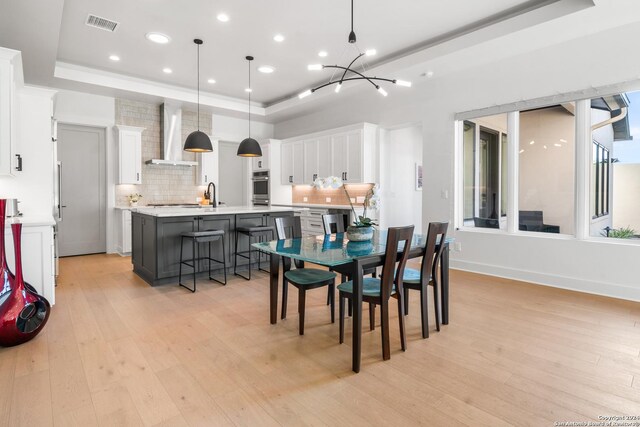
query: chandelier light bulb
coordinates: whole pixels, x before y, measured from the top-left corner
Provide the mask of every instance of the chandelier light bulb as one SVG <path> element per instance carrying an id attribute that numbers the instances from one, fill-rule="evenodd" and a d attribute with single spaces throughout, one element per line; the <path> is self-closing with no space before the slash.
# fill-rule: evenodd
<path id="1" fill-rule="evenodd" d="M 306 97 L 312 94 L 312 91 L 309 89 L 303 92 L 298 95 L 299 99 L 305 98 Z"/>
<path id="2" fill-rule="evenodd" d="M 376 55 L 377 52 L 376 49 L 369 49 L 365 51 L 366 56 L 372 56 Z"/>
<path id="3" fill-rule="evenodd" d="M 382 94 L 382 95 L 386 97 L 388 94 L 384 88 L 380 87 L 378 88 L 378 92 Z"/>
<path id="4" fill-rule="evenodd" d="M 395 83 L 396 85 L 406 87 L 411 87 L 412 85 L 412 83 L 408 81 L 400 80 L 396 80 Z"/>
<path id="5" fill-rule="evenodd" d="M 339 93 L 341 89 L 342 83 L 338 83 L 335 88 L 335 93 Z"/>
<path id="6" fill-rule="evenodd" d="M 311 64 L 309 65 L 308 66 L 308 70 L 312 71 L 316 71 L 324 69 L 322 64 Z"/>

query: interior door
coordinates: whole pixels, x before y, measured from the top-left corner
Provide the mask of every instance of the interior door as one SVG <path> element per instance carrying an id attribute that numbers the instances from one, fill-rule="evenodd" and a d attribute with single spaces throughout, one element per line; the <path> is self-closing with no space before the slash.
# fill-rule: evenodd
<path id="1" fill-rule="evenodd" d="M 58 128 L 58 158 L 60 162 L 60 218 L 58 226 L 59 250 L 60 256 L 70 256 L 106 252 L 106 161 L 105 130 L 101 128 L 61 124 Z"/>
<path id="2" fill-rule="evenodd" d="M 237 156 L 238 143 L 229 142 L 219 142 L 219 184 L 217 189 L 218 193 L 217 201 L 225 202 L 227 206 L 241 206 L 247 204 L 248 162 L 245 158 Z"/>

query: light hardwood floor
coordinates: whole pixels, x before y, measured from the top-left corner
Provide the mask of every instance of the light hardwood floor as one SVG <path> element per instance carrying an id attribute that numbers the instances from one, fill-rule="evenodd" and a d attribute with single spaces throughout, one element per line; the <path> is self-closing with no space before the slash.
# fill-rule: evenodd
<path id="1" fill-rule="evenodd" d="M 330 324 L 325 290 L 309 291 L 305 337 L 297 336 L 296 290 L 290 289 L 289 318 L 273 326 L 268 323 L 268 274 L 258 273 L 251 282 L 233 277 L 226 287 L 203 280 L 196 295 L 174 285 L 151 288 L 132 273 L 129 257 L 99 255 L 62 259 L 56 305 L 46 328 L 35 340 L 16 348 L 0 348 L 0 426 L 80 425 L 418 425 L 553 425 L 553 421 L 595 421 L 599 415 L 640 415 L 640 304 L 455 271 L 451 272 L 451 323 L 437 334 L 431 318 L 431 338 L 421 340 L 418 298 L 412 293 L 408 326 L 408 351 L 401 352 L 395 315 L 391 320 L 392 360 L 382 361 L 379 329 L 363 333 L 363 362 L 361 374 L 351 373 L 351 349 L 349 344 L 338 345 L 338 324 Z M 350 326 L 345 341 L 350 343 Z"/>

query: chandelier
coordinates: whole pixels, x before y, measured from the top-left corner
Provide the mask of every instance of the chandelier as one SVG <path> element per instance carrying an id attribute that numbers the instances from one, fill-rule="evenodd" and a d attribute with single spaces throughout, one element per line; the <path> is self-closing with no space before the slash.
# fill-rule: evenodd
<path id="1" fill-rule="evenodd" d="M 388 82 L 400 86 L 411 87 L 411 82 L 395 79 L 381 78 L 374 76 L 367 76 L 364 64 L 362 66 L 362 72 L 355 69 L 354 65 L 358 60 L 364 56 L 372 56 L 377 53 L 373 48 L 362 53 L 356 43 L 356 35 L 353 28 L 353 0 L 351 0 L 351 30 L 348 37 L 348 42 L 354 45 L 358 53 L 356 57 L 350 62 L 348 66 L 313 64 L 308 66 L 309 71 L 319 71 L 325 69 L 331 69 L 335 70 L 329 81 L 314 88 L 306 90 L 297 96 L 301 99 L 306 97 L 318 90 L 328 86 L 335 85 L 335 92 L 339 93 L 344 82 L 360 80 L 366 80 L 380 93 L 384 96 L 388 95 L 386 90 L 380 86 L 379 82 Z"/>

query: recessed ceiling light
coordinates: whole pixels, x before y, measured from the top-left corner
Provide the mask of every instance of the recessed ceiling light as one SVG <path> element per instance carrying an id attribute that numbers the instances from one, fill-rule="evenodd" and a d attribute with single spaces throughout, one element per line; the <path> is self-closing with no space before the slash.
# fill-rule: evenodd
<path id="1" fill-rule="evenodd" d="M 311 64 L 306 68 L 311 71 L 316 71 L 324 69 L 322 64 Z"/>
<path id="2" fill-rule="evenodd" d="M 372 56 L 376 55 L 377 52 L 376 49 L 367 49 L 365 52 L 366 56 Z"/>
<path id="3" fill-rule="evenodd" d="M 229 17 L 228 15 L 224 13 L 221 13 L 217 15 L 217 19 L 221 22 L 227 22 L 229 21 Z"/>
<path id="4" fill-rule="evenodd" d="M 251 88 L 247 88 L 246 87 L 245 92 L 251 93 L 252 91 L 252 89 Z"/>
<path id="5" fill-rule="evenodd" d="M 115 62 L 120 61 L 120 57 L 116 55 L 110 55 L 109 58 L 110 60 Z"/>
<path id="6" fill-rule="evenodd" d="M 318 52 L 318 56 L 321 57 L 327 57 L 328 55 L 328 53 L 327 52 L 323 50 L 323 51 Z"/>
<path id="7" fill-rule="evenodd" d="M 172 69 L 170 68 L 163 68 L 163 70 L 162 71 L 167 74 L 171 74 L 172 73 Z"/>
<path id="8" fill-rule="evenodd" d="M 216 80 L 214 79 L 209 79 L 206 81 L 210 84 L 215 84 L 216 82 Z"/>
<path id="9" fill-rule="evenodd" d="M 434 73 L 433 71 L 429 71 L 426 73 L 426 77 L 429 78 L 433 77 Z"/>
<path id="10" fill-rule="evenodd" d="M 146 38 L 151 41 L 160 44 L 166 44 L 170 42 L 171 38 L 168 36 L 164 34 L 156 32 L 150 32 L 146 34 Z"/>
<path id="11" fill-rule="evenodd" d="M 258 67 L 258 71 L 259 71 L 262 73 L 267 73 L 265 74 L 273 73 L 275 70 L 275 68 L 271 66 L 265 65 Z"/>
<path id="12" fill-rule="evenodd" d="M 285 37 L 281 34 L 277 34 L 272 38 L 277 42 L 283 42 L 285 39 Z"/>
<path id="13" fill-rule="evenodd" d="M 562 145 L 558 143 L 555 143 L 554 146 L 558 147 L 562 147 Z"/>

